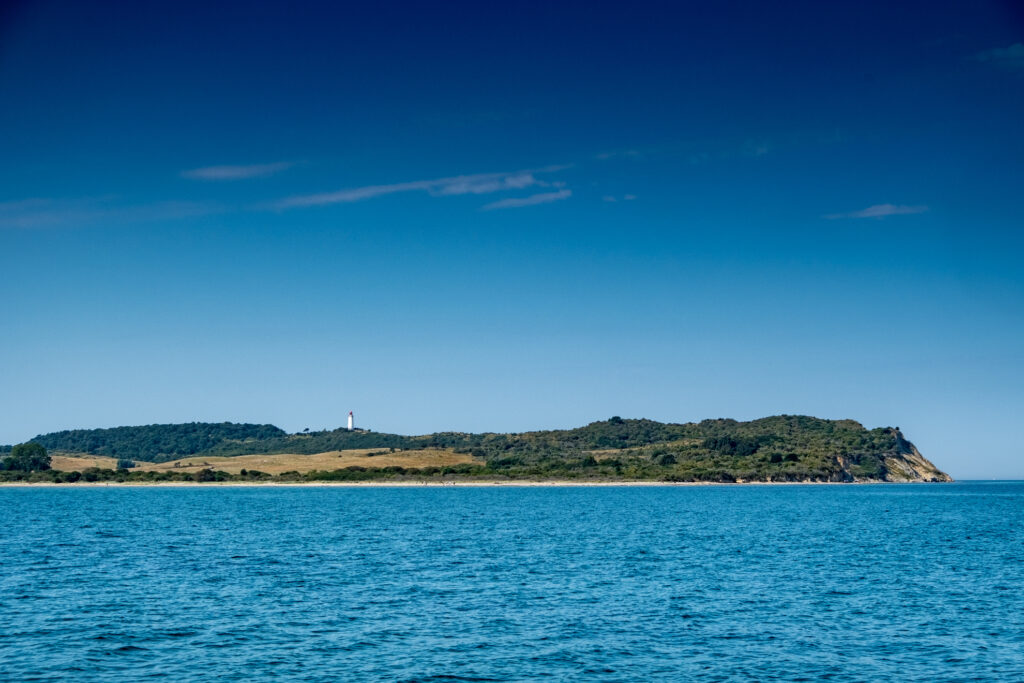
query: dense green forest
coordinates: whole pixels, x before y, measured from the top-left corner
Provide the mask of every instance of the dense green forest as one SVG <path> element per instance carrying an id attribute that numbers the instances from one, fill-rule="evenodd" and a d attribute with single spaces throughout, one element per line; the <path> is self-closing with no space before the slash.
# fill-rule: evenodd
<path id="1" fill-rule="evenodd" d="M 272 425 L 238 424 L 226 422 L 222 423 L 190 423 L 108 428 L 109 429 L 67 430 L 38 436 L 31 440 L 51 451 L 81 453 L 152 462 L 162 462 L 200 453 L 227 448 L 234 444 L 241 444 L 252 441 L 262 441 L 286 435 L 284 431 Z"/>
<path id="2" fill-rule="evenodd" d="M 110 456 L 138 461 L 161 462 L 187 456 L 228 456 L 283 453 L 310 454 L 336 450 L 380 448 L 402 450 L 445 448 L 472 455 L 479 464 L 465 471 L 425 472 L 395 468 L 340 470 L 335 473 L 314 473 L 302 476 L 340 479 L 451 474 L 513 478 L 632 479 L 675 481 L 843 481 L 905 478 L 905 473 L 890 472 L 890 464 L 911 461 L 923 478 L 946 479 L 945 475 L 922 458 L 896 427 L 867 429 L 853 420 L 828 420 L 805 416 L 783 415 L 745 422 L 727 419 L 678 424 L 615 417 L 574 429 L 505 434 L 441 432 L 417 437 L 344 429 L 290 435 L 271 425 L 197 423 L 57 432 L 32 439 L 52 451 Z M 145 472 L 119 475 L 144 477 Z"/>

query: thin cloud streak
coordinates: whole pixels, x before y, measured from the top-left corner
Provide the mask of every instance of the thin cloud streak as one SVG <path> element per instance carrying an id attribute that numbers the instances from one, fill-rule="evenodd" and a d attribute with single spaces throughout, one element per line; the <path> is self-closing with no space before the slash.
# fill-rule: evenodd
<path id="1" fill-rule="evenodd" d="M 242 165 L 233 165 L 213 166 L 182 171 L 180 175 L 184 178 L 193 180 L 216 181 L 227 181 L 266 177 L 270 176 L 288 169 L 295 165 L 293 162 L 275 162 L 277 163 Z"/>
<path id="2" fill-rule="evenodd" d="M 996 48 L 984 51 L 974 56 L 973 59 L 980 62 L 988 63 L 1001 68 L 1013 71 L 1020 71 L 1024 72 L 1024 43 L 1016 43 L 1004 48 Z"/>
<path id="3" fill-rule="evenodd" d="M 642 156 L 642 152 L 636 149 L 629 149 L 625 150 L 604 152 L 595 155 L 594 158 L 598 160 L 607 160 L 619 157 L 625 157 L 636 158 Z"/>
<path id="4" fill-rule="evenodd" d="M 896 215 L 906 215 L 923 213 L 929 210 L 929 207 L 924 205 L 895 205 L 887 203 L 885 204 L 874 205 L 861 210 L 851 212 L 827 214 L 822 217 L 828 220 L 847 219 L 880 218 Z"/>
<path id="5" fill-rule="evenodd" d="M 444 185 L 438 189 L 430 192 L 435 196 L 447 196 L 467 194 L 483 194 L 512 189 L 523 189 L 535 185 L 547 186 L 547 183 L 536 179 L 532 172 L 521 172 L 505 176 L 492 178 L 480 178 L 466 177 Z"/>
<path id="6" fill-rule="evenodd" d="M 110 198 L 64 199 L 34 198 L 0 203 L 0 229 L 34 229 L 87 226 L 102 222 L 119 224 L 181 219 L 222 213 L 230 209 L 219 204 L 204 202 L 176 201 L 164 201 L 147 204 L 113 206 Z"/>
<path id="7" fill-rule="evenodd" d="M 435 197 L 475 194 L 487 194 L 499 191 L 525 189 L 531 187 L 553 187 L 556 183 L 537 179 L 536 174 L 552 173 L 569 167 L 561 165 L 504 173 L 493 173 L 475 174 L 383 185 L 374 185 L 340 190 L 332 192 L 288 197 L 271 205 L 278 210 L 355 202 L 391 194 L 416 191 L 424 191 Z"/>
<path id="8" fill-rule="evenodd" d="M 543 193 L 521 198 L 510 198 L 501 200 L 485 205 L 481 210 L 488 211 L 498 209 L 516 208 L 544 204 L 567 199 L 572 196 L 572 190 L 564 189 L 554 192 Z"/>

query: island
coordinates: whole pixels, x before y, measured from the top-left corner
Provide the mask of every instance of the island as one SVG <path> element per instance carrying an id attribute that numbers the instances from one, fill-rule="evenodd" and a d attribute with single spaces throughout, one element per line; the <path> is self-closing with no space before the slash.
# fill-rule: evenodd
<path id="1" fill-rule="evenodd" d="M 63 431 L 40 435 L 25 444 L 0 447 L 0 482 L 42 483 L 112 482 L 116 483 L 231 482 L 247 483 L 352 482 L 414 483 L 419 482 L 720 483 L 825 483 L 948 482 L 953 480 L 924 457 L 896 426 L 868 429 L 854 420 L 831 420 L 799 415 L 781 415 L 743 422 L 725 418 L 686 423 L 663 423 L 646 419 L 611 418 L 574 429 L 507 433 L 442 432 L 411 436 L 348 428 L 291 434 L 272 425 L 225 423 L 170 424 Z"/>

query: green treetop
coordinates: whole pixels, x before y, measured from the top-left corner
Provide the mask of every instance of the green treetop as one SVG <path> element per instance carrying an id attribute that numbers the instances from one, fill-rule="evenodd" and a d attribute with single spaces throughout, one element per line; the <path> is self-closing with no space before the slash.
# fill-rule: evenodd
<path id="1" fill-rule="evenodd" d="M 35 442 L 29 442 L 13 446 L 10 455 L 2 460 L 3 469 L 9 470 L 30 471 L 50 470 L 51 459 L 45 447 Z"/>

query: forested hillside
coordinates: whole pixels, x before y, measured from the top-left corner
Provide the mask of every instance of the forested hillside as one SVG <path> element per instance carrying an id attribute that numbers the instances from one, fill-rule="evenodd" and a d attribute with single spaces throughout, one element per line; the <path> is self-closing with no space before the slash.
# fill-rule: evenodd
<path id="1" fill-rule="evenodd" d="M 227 448 L 234 444 L 265 440 L 285 435 L 284 431 L 272 425 L 226 423 L 199 423 L 171 424 L 80 430 L 67 430 L 38 436 L 31 440 L 53 451 L 74 452 L 153 462 L 161 462 L 212 450 Z"/>
<path id="2" fill-rule="evenodd" d="M 197 423 L 58 432 L 33 439 L 52 451 L 98 455 L 159 463 L 187 456 L 229 456 L 290 453 L 301 455 L 355 449 L 384 449 L 399 451 L 444 448 L 471 455 L 485 472 L 512 477 L 655 479 L 674 481 L 801 481 L 948 480 L 947 476 L 922 457 L 896 427 L 867 429 L 853 420 L 826 420 L 812 417 L 783 415 L 745 422 L 727 419 L 678 424 L 615 417 L 575 429 L 503 434 L 442 432 L 417 437 L 344 429 L 290 435 L 271 425 Z"/>

